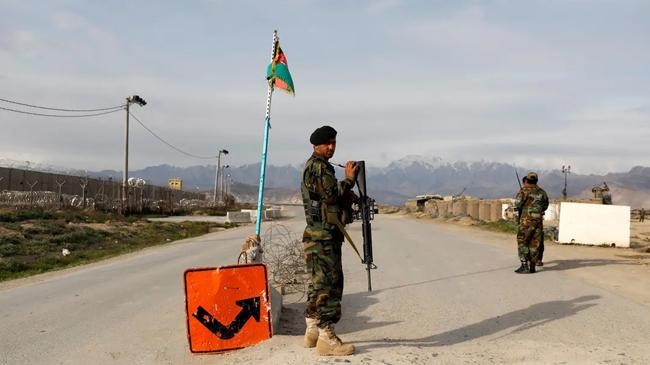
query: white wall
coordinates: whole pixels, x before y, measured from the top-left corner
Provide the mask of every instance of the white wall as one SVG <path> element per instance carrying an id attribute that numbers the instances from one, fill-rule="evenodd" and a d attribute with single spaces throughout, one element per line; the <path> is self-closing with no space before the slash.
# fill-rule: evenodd
<path id="1" fill-rule="evenodd" d="M 550 203 L 548 208 L 545 213 L 544 218 L 545 221 L 554 221 L 559 219 L 560 204 L 556 203 Z"/>
<path id="2" fill-rule="evenodd" d="M 617 247 L 630 247 L 630 206 L 625 206 L 562 202 L 560 208 L 559 235 L 558 242 L 565 243 L 588 244 L 593 245 L 610 244 L 615 243 Z"/>

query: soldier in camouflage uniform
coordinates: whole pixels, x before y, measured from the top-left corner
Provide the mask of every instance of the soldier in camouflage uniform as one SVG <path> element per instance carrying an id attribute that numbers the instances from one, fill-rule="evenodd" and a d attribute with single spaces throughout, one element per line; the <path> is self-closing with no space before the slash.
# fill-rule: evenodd
<path id="1" fill-rule="evenodd" d="M 537 186 L 538 176 L 535 172 L 530 172 L 523 178 L 524 184 L 517 195 L 515 205 L 519 215 L 517 232 L 518 254 L 522 265 L 514 272 L 518 273 L 534 273 L 538 258 L 538 247 L 543 241 L 543 216 L 549 204 L 548 196 L 544 190 Z"/>
<path id="2" fill-rule="evenodd" d="M 326 213 L 338 209 L 346 203 L 345 199 L 353 199 L 352 189 L 356 178 L 357 167 L 355 162 L 347 161 L 345 168 L 345 179 L 341 181 L 336 180 L 334 168 L 328 161 L 334 154 L 336 146 L 336 132 L 332 127 L 324 126 L 311 133 L 310 141 L 313 145 L 313 154 L 305 164 L 301 186 L 301 190 L 307 225 L 303 235 L 304 250 L 309 281 L 305 314 L 307 327 L 304 339 L 304 347 L 316 347 L 318 355 L 352 355 L 355 349 L 353 345 L 343 343 L 334 333 L 334 325 L 341 317 L 341 302 L 344 282 L 341 257 L 341 248 L 343 240 L 343 234 L 333 222 L 329 222 L 331 215 Z"/>

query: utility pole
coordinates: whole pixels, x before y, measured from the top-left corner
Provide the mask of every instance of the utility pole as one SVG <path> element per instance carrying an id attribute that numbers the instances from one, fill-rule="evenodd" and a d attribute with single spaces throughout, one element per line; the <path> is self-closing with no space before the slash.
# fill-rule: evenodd
<path id="1" fill-rule="evenodd" d="M 225 165 L 222 170 L 220 174 L 219 191 L 219 201 L 221 202 L 225 202 L 225 197 L 226 199 L 225 192 L 225 178 L 227 174 L 227 170 L 230 166 L 229 165 Z"/>
<path id="2" fill-rule="evenodd" d="M 127 97 L 126 110 L 125 138 L 125 157 L 123 173 L 122 198 L 122 214 L 126 215 L 128 210 L 128 187 L 127 182 L 128 178 L 128 174 L 129 136 L 129 119 L 130 111 L 129 113 L 130 103 L 130 99 L 131 98 Z"/>
<path id="3" fill-rule="evenodd" d="M 218 151 L 218 154 L 217 159 L 218 159 L 215 171 L 214 193 L 213 196 L 213 202 L 216 206 L 217 199 L 218 181 L 219 176 L 221 151 Z"/>
<path id="4" fill-rule="evenodd" d="M 215 177 L 214 189 L 213 202 L 214 203 L 216 204 L 218 200 L 217 198 L 219 193 L 218 188 L 219 184 L 219 180 L 221 172 L 221 156 L 222 154 L 226 155 L 230 152 L 229 151 L 224 149 L 222 149 L 218 151 L 218 153 L 217 159 L 218 159 L 216 168 Z"/>
<path id="5" fill-rule="evenodd" d="M 227 199 L 230 193 L 232 180 L 231 175 L 232 174 L 228 174 L 226 177 L 226 199 Z"/>
<path id="6" fill-rule="evenodd" d="M 563 200 L 566 200 L 567 198 L 567 175 L 570 173 L 571 167 L 570 165 L 566 166 L 566 167 L 563 165 L 561 170 L 564 175 L 564 187 L 562 191 Z"/>
<path id="7" fill-rule="evenodd" d="M 125 136 L 125 158 L 123 174 L 122 195 L 122 210 L 123 214 L 128 214 L 128 190 L 129 192 L 128 183 L 128 171 L 129 149 L 129 117 L 130 113 L 129 111 L 131 103 L 136 103 L 141 106 L 146 105 L 146 101 L 137 95 L 135 95 L 126 98 L 126 113 Z"/>
<path id="8" fill-rule="evenodd" d="M 226 207 L 229 203 L 229 198 L 231 187 L 232 180 L 231 175 L 229 172 L 226 176 L 225 189 L 225 201 Z"/>

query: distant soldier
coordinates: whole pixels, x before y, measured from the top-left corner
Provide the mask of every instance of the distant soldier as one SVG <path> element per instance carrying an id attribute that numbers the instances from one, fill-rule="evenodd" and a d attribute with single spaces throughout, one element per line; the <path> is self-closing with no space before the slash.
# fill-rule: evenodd
<path id="1" fill-rule="evenodd" d="M 355 350 L 354 345 L 343 343 L 334 331 L 334 325 L 341 317 L 341 303 L 344 282 L 341 251 L 344 235 L 340 227 L 349 221 L 343 217 L 339 218 L 342 209 L 357 197 L 352 192 L 358 168 L 356 162 L 348 161 L 345 167 L 345 180 L 337 181 L 333 167 L 328 161 L 334 154 L 336 147 L 336 130 L 328 125 L 315 129 L 310 138 L 314 152 L 304 166 L 301 188 L 307 226 L 303 235 L 304 250 L 309 281 L 305 314 L 307 327 L 304 339 L 304 347 L 315 347 L 319 355 L 331 355 L 340 356 L 353 354 Z"/>
<path id="2" fill-rule="evenodd" d="M 524 184 L 516 196 L 515 206 L 518 212 L 519 217 L 517 235 L 518 251 L 518 255 L 522 265 L 514 272 L 519 273 L 534 273 L 536 264 L 540 259 L 538 255 L 538 248 L 543 242 L 543 216 L 548 207 L 549 203 L 548 197 L 545 191 L 537 186 L 538 176 L 536 172 L 529 172 L 523 179 Z"/>
<path id="3" fill-rule="evenodd" d="M 645 208 L 641 208 L 639 214 L 639 220 L 640 222 L 644 222 L 645 214 L 646 213 L 644 209 Z"/>
<path id="4" fill-rule="evenodd" d="M 603 181 L 604 188 L 603 186 L 602 195 L 602 204 L 605 205 L 612 205 L 612 196 L 609 188 L 605 181 L 604 183 Z"/>

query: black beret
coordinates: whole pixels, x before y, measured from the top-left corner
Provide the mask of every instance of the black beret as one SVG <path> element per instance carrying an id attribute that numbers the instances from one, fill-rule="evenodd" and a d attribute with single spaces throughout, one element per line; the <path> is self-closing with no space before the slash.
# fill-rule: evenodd
<path id="1" fill-rule="evenodd" d="M 317 145 L 324 144 L 328 142 L 332 139 L 336 139 L 337 131 L 333 128 L 327 125 L 316 129 L 310 136 L 310 141 L 313 145 Z"/>

